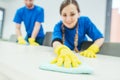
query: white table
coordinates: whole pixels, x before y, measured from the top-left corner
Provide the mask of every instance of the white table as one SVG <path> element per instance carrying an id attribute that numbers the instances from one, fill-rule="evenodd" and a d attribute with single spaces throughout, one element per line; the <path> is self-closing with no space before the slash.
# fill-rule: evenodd
<path id="1" fill-rule="evenodd" d="M 83 57 L 78 54 L 76 54 L 80 59 L 82 61 L 86 63 L 94 69 L 94 73 L 90 75 L 84 74 L 68 74 L 56 72 L 40 70 L 39 67 L 43 62 L 51 61 L 56 55 L 53 53 L 53 49 L 50 47 L 39 46 L 37 47 L 23 45 L 19 45 L 14 43 L 4 42 L 0 41 L 0 80 L 120 80 L 120 57 L 115 57 L 102 55 L 98 54 L 96 59 L 91 59 Z"/>

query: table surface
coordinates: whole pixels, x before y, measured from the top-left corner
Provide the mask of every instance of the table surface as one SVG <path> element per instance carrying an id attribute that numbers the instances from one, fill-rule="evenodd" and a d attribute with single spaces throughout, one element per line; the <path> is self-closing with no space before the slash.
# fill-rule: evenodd
<path id="1" fill-rule="evenodd" d="M 94 73 L 89 75 L 87 74 L 69 74 L 56 72 L 41 70 L 40 71 L 39 66 L 45 62 L 50 61 L 56 56 L 53 52 L 53 48 L 49 47 L 41 46 L 34 47 L 36 46 L 20 45 L 19 45 L 15 43 L 6 42 L 0 41 L 0 80 L 42 80 L 63 80 L 120 80 L 120 57 L 107 56 L 103 55 L 97 54 L 97 58 L 93 59 L 83 57 L 76 53 L 76 54 L 80 59 L 82 62 L 86 63 L 94 69 Z"/>

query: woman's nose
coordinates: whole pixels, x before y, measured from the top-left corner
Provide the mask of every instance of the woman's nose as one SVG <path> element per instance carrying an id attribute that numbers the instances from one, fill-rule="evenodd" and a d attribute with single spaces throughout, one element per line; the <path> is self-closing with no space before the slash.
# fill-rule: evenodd
<path id="1" fill-rule="evenodd" d="M 70 22 L 71 21 L 71 17 L 69 16 L 67 16 L 66 19 L 67 22 Z"/>

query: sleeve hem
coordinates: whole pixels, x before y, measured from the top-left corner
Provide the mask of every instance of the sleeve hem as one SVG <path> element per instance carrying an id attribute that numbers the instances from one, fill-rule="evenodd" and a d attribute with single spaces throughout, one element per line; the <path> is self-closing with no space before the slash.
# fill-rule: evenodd
<path id="1" fill-rule="evenodd" d="M 62 40 L 59 38 L 55 38 L 57 39 L 52 40 L 51 46 L 53 46 L 53 42 L 57 41 L 63 44 Z"/>

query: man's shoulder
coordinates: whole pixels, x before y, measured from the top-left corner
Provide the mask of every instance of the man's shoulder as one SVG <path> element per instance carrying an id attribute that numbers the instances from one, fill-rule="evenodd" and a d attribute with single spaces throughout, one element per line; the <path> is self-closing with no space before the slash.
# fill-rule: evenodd
<path id="1" fill-rule="evenodd" d="M 36 5 L 35 6 L 36 10 L 39 12 L 44 11 L 44 8 L 40 6 Z"/>
<path id="2" fill-rule="evenodd" d="M 25 7 L 25 6 L 22 7 L 17 9 L 18 14 L 19 13 L 22 13 L 24 11 Z"/>

